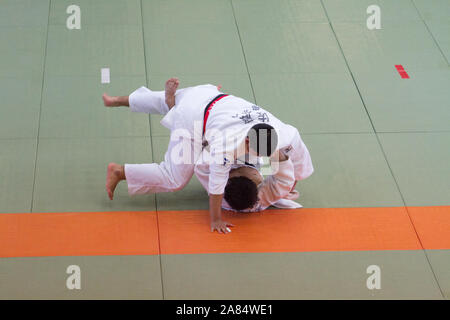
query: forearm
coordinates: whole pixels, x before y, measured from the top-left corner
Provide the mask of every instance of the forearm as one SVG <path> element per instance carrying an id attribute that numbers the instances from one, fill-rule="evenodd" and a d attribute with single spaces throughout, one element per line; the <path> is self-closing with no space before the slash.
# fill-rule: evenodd
<path id="1" fill-rule="evenodd" d="M 211 221 L 221 221 L 222 219 L 222 211 L 221 207 L 223 196 L 223 194 L 216 195 L 214 194 L 210 194 L 209 199 L 209 207 L 210 217 Z"/>
<path id="2" fill-rule="evenodd" d="M 210 216 L 211 220 L 210 222 L 211 228 L 211 232 L 216 231 L 220 233 L 226 234 L 231 232 L 231 229 L 228 227 L 233 227 L 234 225 L 228 222 L 222 220 L 221 204 L 222 202 L 223 194 L 210 194 Z"/>
<path id="3" fill-rule="evenodd" d="M 129 107 L 129 96 L 119 96 L 115 97 L 116 99 L 116 106 L 122 106 Z"/>

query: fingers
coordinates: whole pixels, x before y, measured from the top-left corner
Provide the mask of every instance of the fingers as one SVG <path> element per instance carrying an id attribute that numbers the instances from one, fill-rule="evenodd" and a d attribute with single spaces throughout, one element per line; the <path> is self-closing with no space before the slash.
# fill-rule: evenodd
<path id="1" fill-rule="evenodd" d="M 212 222 L 211 225 L 211 229 L 210 227 L 211 232 L 217 231 L 218 233 L 225 234 L 231 233 L 232 230 L 229 228 L 236 226 L 233 224 L 225 221 L 221 221 L 219 222 Z"/>
<path id="2" fill-rule="evenodd" d="M 218 233 L 225 234 L 229 233 L 228 232 L 226 229 L 226 227 L 218 227 L 217 229 Z"/>
<path id="3" fill-rule="evenodd" d="M 211 232 L 217 231 L 218 233 L 225 234 L 231 233 L 231 228 L 230 230 L 229 226 L 231 227 L 235 226 L 231 224 L 227 224 L 223 226 L 211 227 Z"/>

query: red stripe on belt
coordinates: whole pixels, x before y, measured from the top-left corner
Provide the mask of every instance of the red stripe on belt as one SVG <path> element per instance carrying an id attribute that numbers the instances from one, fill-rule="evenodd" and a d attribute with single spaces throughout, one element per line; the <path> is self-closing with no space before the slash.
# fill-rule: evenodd
<path id="1" fill-rule="evenodd" d="M 220 94 L 217 96 L 212 100 L 209 103 L 206 107 L 205 109 L 203 123 L 203 136 L 205 133 L 206 127 L 206 123 L 209 116 L 210 111 L 216 102 L 229 95 L 225 94 Z"/>

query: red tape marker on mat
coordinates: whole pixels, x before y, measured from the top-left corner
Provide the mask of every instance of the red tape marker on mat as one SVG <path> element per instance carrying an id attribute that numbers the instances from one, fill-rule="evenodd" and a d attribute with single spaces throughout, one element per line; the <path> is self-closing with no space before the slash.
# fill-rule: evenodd
<path id="1" fill-rule="evenodd" d="M 401 78 L 406 79 L 410 78 L 409 77 L 408 73 L 405 71 L 402 65 L 395 65 L 396 68 L 401 77 Z"/>

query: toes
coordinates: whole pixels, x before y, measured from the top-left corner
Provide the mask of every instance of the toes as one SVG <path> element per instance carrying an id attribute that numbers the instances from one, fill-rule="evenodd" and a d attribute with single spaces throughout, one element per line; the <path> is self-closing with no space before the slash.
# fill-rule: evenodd
<path id="1" fill-rule="evenodd" d="M 180 83 L 179 82 L 178 78 L 169 78 L 171 79 L 167 80 L 166 85 L 171 86 L 176 86 Z"/>

